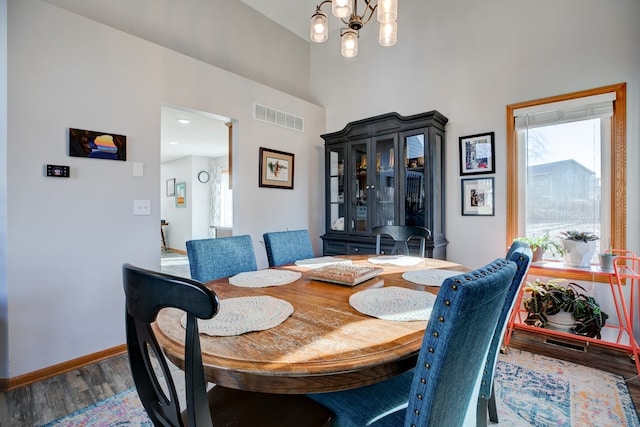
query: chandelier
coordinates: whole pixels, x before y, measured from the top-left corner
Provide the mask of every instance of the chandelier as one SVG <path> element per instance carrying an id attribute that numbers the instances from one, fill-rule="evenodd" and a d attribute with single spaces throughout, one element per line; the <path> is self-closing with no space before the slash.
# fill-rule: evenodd
<path id="1" fill-rule="evenodd" d="M 340 29 L 341 45 L 341 52 L 344 57 L 355 57 L 358 52 L 358 46 L 359 30 L 370 21 L 377 9 L 377 20 L 380 24 L 379 31 L 379 45 L 384 46 L 394 46 L 397 41 L 397 0 L 378 0 L 377 4 L 373 5 L 374 0 L 363 0 L 364 11 L 359 16 L 358 7 L 359 0 L 324 0 L 316 7 L 316 11 L 311 18 L 310 25 L 310 37 L 313 42 L 322 43 L 328 39 L 328 25 L 327 14 L 320 9 L 327 3 L 331 3 L 332 14 L 347 26 Z"/>

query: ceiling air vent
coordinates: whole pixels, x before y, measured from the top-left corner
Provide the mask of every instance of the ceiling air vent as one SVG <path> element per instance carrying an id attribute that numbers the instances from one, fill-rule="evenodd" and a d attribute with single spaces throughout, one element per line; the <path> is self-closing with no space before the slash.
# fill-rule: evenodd
<path id="1" fill-rule="evenodd" d="M 254 119 L 290 129 L 295 131 L 304 132 L 304 119 L 301 117 L 274 109 L 260 104 L 254 103 Z"/>

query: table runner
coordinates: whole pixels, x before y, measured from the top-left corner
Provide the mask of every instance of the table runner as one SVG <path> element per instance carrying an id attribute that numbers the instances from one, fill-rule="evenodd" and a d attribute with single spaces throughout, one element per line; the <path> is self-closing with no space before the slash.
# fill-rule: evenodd
<path id="1" fill-rule="evenodd" d="M 373 257 L 368 259 L 369 262 L 375 264 L 390 264 L 400 266 L 411 266 L 416 265 L 424 261 L 424 258 L 401 255 L 385 255 L 381 256 Z"/>
<path id="2" fill-rule="evenodd" d="M 402 274 L 402 278 L 413 283 L 430 286 L 435 286 L 439 287 L 446 278 L 457 275 L 462 274 L 462 272 L 442 269 L 427 269 L 423 270 L 408 271 Z"/>
<path id="3" fill-rule="evenodd" d="M 229 283 L 236 286 L 243 287 L 255 288 L 284 285 L 296 281 L 301 277 L 301 273 L 289 270 L 271 269 L 262 270 L 239 273 L 229 278 Z"/>
<path id="4" fill-rule="evenodd" d="M 364 314 L 385 320 L 402 321 L 428 320 L 431 314 L 432 308 L 436 300 L 436 296 L 428 292 L 393 286 L 380 288 L 370 289 L 355 293 L 350 296 L 349 301 L 350 305 L 358 311 Z"/>
<path id="5" fill-rule="evenodd" d="M 219 312 L 211 319 L 198 319 L 199 332 L 211 336 L 229 336 L 240 335 L 247 332 L 265 330 L 277 326 L 286 320 L 294 311 L 293 307 L 289 302 L 268 296 L 257 296 L 253 297 L 239 297 L 220 300 Z M 181 325 L 186 328 L 186 313 L 181 317 Z"/>

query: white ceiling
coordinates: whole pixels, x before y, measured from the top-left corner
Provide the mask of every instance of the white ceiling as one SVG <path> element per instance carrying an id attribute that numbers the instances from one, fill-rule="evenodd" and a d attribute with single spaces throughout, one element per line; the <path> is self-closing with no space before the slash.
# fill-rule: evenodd
<path id="1" fill-rule="evenodd" d="M 228 119 L 208 113 L 167 106 L 163 106 L 161 116 L 161 162 L 169 161 L 190 155 L 209 157 L 217 157 L 227 155 L 228 151 L 228 128 L 225 124 Z M 177 119 L 183 119 L 190 120 L 188 124 L 180 124 Z"/>

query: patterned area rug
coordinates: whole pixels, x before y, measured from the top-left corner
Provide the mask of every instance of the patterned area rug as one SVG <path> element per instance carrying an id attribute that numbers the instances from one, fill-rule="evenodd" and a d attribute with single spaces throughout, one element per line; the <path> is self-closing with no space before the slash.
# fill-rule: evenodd
<path id="1" fill-rule="evenodd" d="M 496 371 L 496 392 L 499 416 L 499 427 L 591 426 L 604 427 L 640 427 L 640 422 L 626 385 L 622 377 L 576 364 L 513 349 L 509 349 L 509 355 L 501 355 Z M 153 425 L 144 411 L 135 389 L 131 389 L 60 419 L 45 426 L 87 426 L 106 427 L 110 426 L 149 427 Z"/>
<path id="2" fill-rule="evenodd" d="M 508 355 L 500 355 L 495 378 L 499 422 L 500 426 L 521 427 L 564 426 L 633 427 L 640 426 L 640 422 L 626 384 L 621 376 L 575 364 L 510 348 Z"/>
<path id="3" fill-rule="evenodd" d="M 147 415 L 140 401 L 137 393 L 135 389 L 129 389 L 114 396 L 83 409 L 60 419 L 45 425 L 44 427 L 83 427 L 87 426 L 96 427 L 124 426 L 131 427 L 153 427 L 153 424 Z"/>

